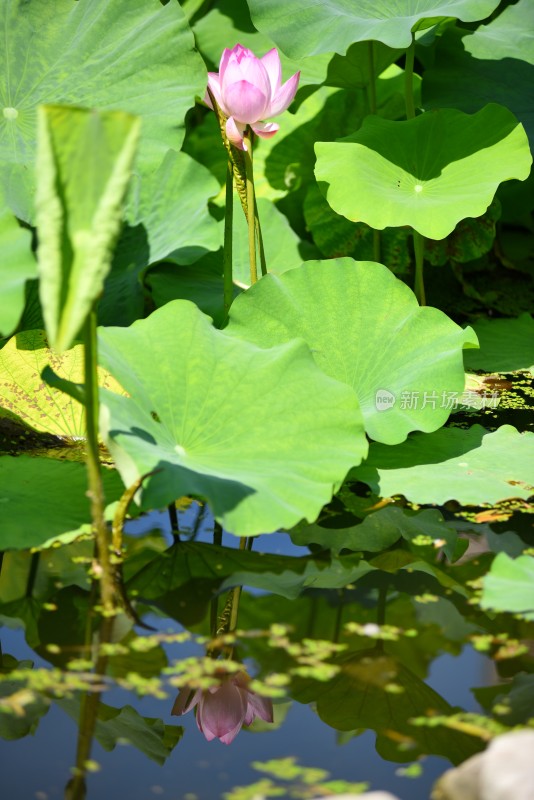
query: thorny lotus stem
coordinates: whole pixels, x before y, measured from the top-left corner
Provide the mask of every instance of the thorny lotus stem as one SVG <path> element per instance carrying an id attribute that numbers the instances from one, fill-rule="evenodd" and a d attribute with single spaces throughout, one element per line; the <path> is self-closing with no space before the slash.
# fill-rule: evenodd
<path id="1" fill-rule="evenodd" d="M 415 57 L 415 35 L 412 33 L 412 42 L 406 52 L 405 71 L 405 97 L 406 115 L 407 119 L 411 119 L 415 118 L 415 106 L 413 90 L 414 59 Z"/>
<path id="2" fill-rule="evenodd" d="M 413 239 L 415 259 L 415 278 L 414 291 L 420 305 L 422 306 L 426 305 L 426 300 L 423 275 L 424 261 L 424 237 L 418 232 L 413 229 Z"/>
<path id="3" fill-rule="evenodd" d="M 225 316 L 227 316 L 233 300 L 233 286 L 232 263 L 233 255 L 232 242 L 233 220 L 233 194 L 234 172 L 232 163 L 229 157 L 227 167 L 225 205 L 224 239 L 223 260 L 223 299 Z"/>
<path id="4" fill-rule="evenodd" d="M 234 176 L 235 186 L 243 208 L 246 217 L 248 218 L 247 205 L 246 178 L 245 160 L 243 151 L 242 151 L 231 144 L 226 134 L 226 118 L 222 112 L 208 86 L 207 91 L 217 118 L 222 139 L 232 165 Z"/>
<path id="5" fill-rule="evenodd" d="M 98 560 L 101 599 L 104 615 L 114 614 L 114 600 L 115 590 L 112 566 L 110 560 L 109 538 L 104 515 L 104 497 L 99 455 L 98 428 L 99 403 L 98 390 L 97 361 L 96 309 L 92 307 L 84 327 L 84 355 L 85 401 L 87 443 L 88 495 L 91 502 L 92 528 L 95 537 Z"/>
<path id="6" fill-rule="evenodd" d="M 256 258 L 255 209 L 255 197 L 254 188 L 253 165 L 252 134 L 248 126 L 244 138 L 246 148 L 245 155 L 246 184 L 247 196 L 247 215 L 248 235 L 250 274 L 250 281 L 252 285 L 258 281 Z"/>

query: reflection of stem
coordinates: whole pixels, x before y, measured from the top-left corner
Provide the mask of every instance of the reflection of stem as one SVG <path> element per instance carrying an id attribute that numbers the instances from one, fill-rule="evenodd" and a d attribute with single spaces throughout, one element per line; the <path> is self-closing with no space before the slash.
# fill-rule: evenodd
<path id="1" fill-rule="evenodd" d="M 83 800 L 86 796 L 86 781 L 87 763 L 90 758 L 92 745 L 98 714 L 98 710 L 101 698 L 102 691 L 88 691 L 82 697 L 80 711 L 76 758 L 76 763 L 73 776 L 67 784 L 65 792 L 65 800 Z M 109 643 L 111 639 L 114 621 L 112 617 L 103 617 L 100 634 L 100 645 Z M 96 662 L 94 671 L 96 676 L 103 676 L 106 670 L 108 657 L 99 653 Z"/>
<path id="2" fill-rule="evenodd" d="M 406 52 L 405 73 L 405 97 L 406 115 L 407 119 L 411 119 L 415 118 L 415 106 L 413 90 L 413 78 L 415 51 L 415 35 L 412 33 L 412 42 Z"/>
<path id="3" fill-rule="evenodd" d="M 387 595 L 388 589 L 387 585 L 384 585 L 379 588 L 378 594 L 377 607 L 377 624 L 381 626 L 385 624 L 386 610 Z"/>
<path id="4" fill-rule="evenodd" d="M 174 503 L 169 504 L 168 509 L 169 516 L 174 543 L 180 543 L 178 514 L 175 501 Z"/>
<path id="5" fill-rule="evenodd" d="M 423 269 L 424 271 L 424 237 L 418 232 L 413 229 L 413 239 L 415 259 L 415 275 L 414 292 L 421 306 L 427 305 L 426 304 Z"/>
<path id="6" fill-rule="evenodd" d="M 334 630 L 332 640 L 334 643 L 338 643 L 340 634 L 344 603 L 345 589 L 340 589 L 342 590 L 338 590 L 338 605 L 336 611 L 336 615 L 334 625 Z"/>
<path id="7" fill-rule="evenodd" d="M 34 585 L 38 570 L 40 557 L 40 552 L 32 553 L 30 567 L 27 580 L 26 591 L 26 597 L 28 598 L 32 597 Z"/>
<path id="8" fill-rule="evenodd" d="M 256 256 L 255 225 L 256 214 L 255 205 L 254 180 L 253 173 L 253 164 L 252 135 L 248 126 L 243 139 L 246 147 L 245 156 L 246 182 L 247 204 L 248 241 L 249 249 L 250 277 L 251 286 L 258 281 L 257 273 Z"/>
<path id="9" fill-rule="evenodd" d="M 226 181 L 225 211 L 224 234 L 223 265 L 223 300 L 225 316 L 227 316 L 233 300 L 233 285 L 232 264 L 233 258 L 232 243 L 233 221 L 233 193 L 234 173 L 233 166 L 230 159 L 228 159 Z"/>
<path id="10" fill-rule="evenodd" d="M 242 589 L 242 586 L 236 586 L 232 591 L 231 609 L 228 630 L 229 633 L 236 631 L 240 597 Z M 241 550 L 249 549 L 249 539 L 245 537 L 240 539 L 239 548 Z"/>
<path id="11" fill-rule="evenodd" d="M 108 533 L 104 516 L 104 499 L 102 479 L 100 468 L 98 434 L 99 399 L 98 394 L 96 316 L 96 311 L 94 307 L 89 314 L 84 327 L 84 353 L 85 401 L 87 440 L 87 463 L 89 488 L 88 492 L 91 502 L 92 526 L 96 541 L 100 569 L 100 589 L 104 613 L 112 615 L 114 607 L 114 583 L 109 550 Z"/>
<path id="12" fill-rule="evenodd" d="M 210 610 L 210 634 L 212 638 L 215 638 L 217 634 L 218 618 L 218 595 L 216 595 L 211 599 Z M 214 522 L 213 539 L 213 544 L 217 546 L 222 546 L 222 526 L 216 521 Z"/>

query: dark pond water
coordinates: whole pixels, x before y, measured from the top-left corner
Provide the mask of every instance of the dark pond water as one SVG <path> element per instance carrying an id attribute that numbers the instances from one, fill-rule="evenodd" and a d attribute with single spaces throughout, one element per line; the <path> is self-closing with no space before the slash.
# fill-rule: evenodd
<path id="1" fill-rule="evenodd" d="M 271 796 L 314 797 L 355 784 L 391 791 L 404 800 L 425 800 L 436 778 L 455 761 L 461 760 L 485 746 L 480 739 L 442 728 L 439 737 L 422 735 L 415 743 L 405 734 L 409 717 L 425 715 L 434 704 L 442 713 L 483 711 L 471 690 L 493 685 L 498 679 L 493 662 L 469 644 L 471 629 L 445 598 L 419 597 L 419 602 L 405 593 L 392 589 L 387 601 L 385 622 L 405 630 L 418 618 L 418 635 L 384 643 L 377 652 L 375 641 L 349 635 L 345 626 L 352 622 L 372 625 L 378 612 L 374 590 L 310 591 L 294 599 L 274 597 L 264 590 L 243 591 L 238 627 L 245 631 L 264 630 L 270 622 L 292 625 L 291 642 L 303 642 L 307 636 L 323 640 L 336 639 L 350 650 L 349 664 L 362 666 L 362 653 L 372 655 L 364 677 L 358 667 L 342 667 L 342 677 L 319 681 L 297 676 L 274 702 L 275 725 L 262 724 L 262 730 L 242 730 L 230 746 L 203 740 L 192 712 L 178 719 L 170 714 L 177 691 L 164 676 L 161 686 L 168 694 L 166 700 L 127 691 L 111 683 L 101 700 L 118 709 L 132 705 L 142 717 L 159 719 L 166 725 L 183 726 L 183 735 L 162 765 L 140 751 L 151 747 L 144 739 L 141 749 L 125 742 L 125 737 L 138 735 L 124 728 L 113 734 L 113 751 L 104 749 L 96 737 L 91 754 L 95 770 L 87 774 L 88 797 L 106 800 L 118 796 L 136 800 L 207 800 L 223 798 L 242 800 Z M 28 736 L 0 743 L 2 763 L 2 798 L 9 800 L 50 800 L 63 797 L 75 759 L 79 732 L 73 719 L 79 711 L 75 700 L 53 699 L 48 710 Z M 294 663 L 302 664 L 302 653 L 293 660 L 283 648 L 268 645 L 266 636 L 247 638 L 246 632 L 234 657 L 243 659 L 252 674 L 284 673 Z M 2 633 L 2 650 L 20 660 L 30 660 L 36 668 L 50 666 L 45 642 L 32 650 L 12 619 Z M 196 640 L 180 643 L 161 641 L 156 661 L 171 663 L 204 652 Z M 165 635 L 182 630 L 179 598 L 173 620 L 164 609 L 147 609 L 144 621 Z M 138 544 L 151 535 L 147 532 L 157 524 L 166 531 L 160 539 L 166 546 L 172 542 L 165 515 L 154 515 L 129 527 Z M 255 545 L 259 550 L 284 555 L 303 554 L 284 534 L 261 538 Z M 304 774 L 288 781 L 281 760 L 291 758 L 302 767 L 324 770 L 322 775 Z M 396 667 L 395 692 L 377 678 L 387 656 Z M 137 661 L 131 665 L 149 682 L 155 675 L 154 664 Z M 279 762 L 269 773 L 253 768 L 253 762 Z M 199 619 L 189 626 L 194 633 L 206 632 L 206 623 Z M 374 731 L 361 722 L 375 712 L 377 719 Z M 208 522 L 199 533 L 200 541 L 210 538 Z M 132 638 L 154 634 L 137 626 Z M 65 641 L 64 652 L 69 650 L 68 640 L 54 628 L 55 639 Z M 127 664 L 115 670 L 119 680 L 129 672 Z M 72 610 L 60 619 L 67 628 L 72 623 Z M 79 645 L 73 644 L 69 657 L 79 655 Z M 419 775 L 412 773 L 417 758 Z"/>

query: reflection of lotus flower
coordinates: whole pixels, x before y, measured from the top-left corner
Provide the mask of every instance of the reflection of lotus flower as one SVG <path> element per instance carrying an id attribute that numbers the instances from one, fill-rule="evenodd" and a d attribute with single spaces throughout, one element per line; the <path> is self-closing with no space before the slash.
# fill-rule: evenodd
<path id="1" fill-rule="evenodd" d="M 238 44 L 232 49 L 225 48 L 219 66 L 219 73 L 208 73 L 208 86 L 217 104 L 227 118 L 226 133 L 230 142 L 240 149 L 247 149 L 242 138 L 246 127 L 249 124 L 256 134 L 264 138 L 273 136 L 280 127 L 275 123 L 262 123 L 261 120 L 278 115 L 288 108 L 296 93 L 300 75 L 299 71 L 281 85 L 281 65 L 278 52 L 275 47 L 259 60 L 249 49 Z M 213 107 L 208 93 L 204 99 L 208 106 Z"/>
<path id="2" fill-rule="evenodd" d="M 248 725 L 257 717 L 267 722 L 273 722 L 273 710 L 271 701 L 258 695 L 248 688 L 249 677 L 242 671 L 226 678 L 221 684 L 205 691 L 199 690 L 193 691 L 188 686 L 181 689 L 175 702 L 171 713 L 178 716 L 186 713 L 196 706 L 196 719 L 198 727 L 208 741 L 218 737 L 224 744 L 230 744 L 239 732 L 243 724 Z"/>

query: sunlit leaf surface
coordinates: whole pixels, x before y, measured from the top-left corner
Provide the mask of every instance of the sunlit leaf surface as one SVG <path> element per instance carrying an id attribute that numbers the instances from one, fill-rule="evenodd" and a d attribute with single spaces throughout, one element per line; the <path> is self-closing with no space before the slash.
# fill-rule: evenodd
<path id="1" fill-rule="evenodd" d="M 317 262 L 309 262 L 278 277 L 268 276 L 234 301 L 227 333 L 266 347 L 301 337 L 307 342 L 317 363 L 325 373 L 351 386 L 357 394 L 365 421 L 366 431 L 371 438 L 390 444 L 402 442 L 411 430 L 437 430 L 451 413 L 446 401 L 447 392 L 460 393 L 464 386 L 462 347 L 475 342 L 472 331 L 464 331 L 435 308 L 420 308 L 413 293 L 384 266 L 373 262 L 357 262 L 347 258 Z"/>
<path id="2" fill-rule="evenodd" d="M 283 0 L 249 0 L 252 19 L 257 28 L 270 36 L 276 44 L 289 56 L 293 58 L 333 51 L 343 54 L 353 42 L 377 40 L 391 47 L 405 48 L 410 45 L 412 36 L 411 32 L 419 27 L 427 27 L 441 17 L 455 17 L 465 21 L 474 21 L 484 19 L 498 6 L 498 0 L 359 0 L 358 4 L 350 0 L 330 0 L 326 3 L 301 0 L 288 4 Z"/>
<path id="3" fill-rule="evenodd" d="M 428 238 L 441 239 L 449 234 L 461 219 L 481 216 L 490 204 L 500 183 L 513 178 L 523 180 L 528 177 L 532 161 L 527 137 L 523 128 L 506 108 L 492 104 L 471 116 L 452 109 L 443 109 L 402 122 L 387 120 L 371 116 L 367 117 L 359 131 L 337 142 L 320 142 L 316 143 L 317 162 L 315 173 L 321 190 L 334 210 L 352 220 L 365 222 L 377 229 L 408 225 Z"/>
<path id="4" fill-rule="evenodd" d="M 0 7 L 0 31 L 4 45 L 0 51 L 0 72 L 4 77 L 0 89 L 0 178 L 12 210 L 24 220 L 33 219 L 34 163 L 36 138 L 36 108 L 42 103 L 65 103 L 102 109 L 118 109 L 142 116 L 143 126 L 138 168 L 143 174 L 157 168 L 169 146 L 179 149 L 183 136 L 184 113 L 194 104 L 194 97 L 203 93 L 206 82 L 206 71 L 200 56 L 194 49 L 194 38 L 177 1 L 163 5 L 157 0 L 129 0 L 128 4 L 103 0 L 55 0 L 52 12 L 49 4 L 38 0 L 20 3 L 16 0 L 5 0 Z"/>
<path id="5" fill-rule="evenodd" d="M 192 304 L 178 299 L 127 329 L 111 328 L 100 330 L 101 361 L 132 396 L 128 398 L 103 392 L 102 431 L 127 487 L 141 475 L 158 470 L 145 481 L 141 502 L 145 509 L 162 507 L 186 494 L 200 495 L 208 500 L 216 518 L 231 532 L 241 535 L 270 532 L 280 527 L 290 527 L 302 518 L 314 519 L 353 463 L 359 463 L 367 450 L 357 399 L 352 389 L 324 375 L 315 365 L 305 343 L 295 341 L 267 351 L 217 331 Z"/>

